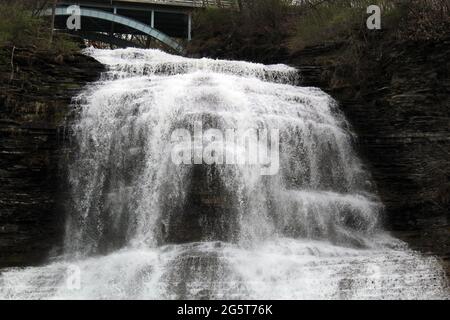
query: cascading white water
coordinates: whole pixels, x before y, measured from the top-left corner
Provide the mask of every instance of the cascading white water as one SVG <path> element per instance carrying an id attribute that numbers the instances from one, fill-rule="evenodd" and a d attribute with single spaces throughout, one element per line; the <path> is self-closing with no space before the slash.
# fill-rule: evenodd
<path id="1" fill-rule="evenodd" d="M 448 288 L 442 269 L 435 258 L 422 256 L 408 249 L 406 245 L 386 234 L 380 227 L 380 213 L 382 206 L 371 185 L 371 179 L 352 149 L 352 135 L 345 120 L 330 97 L 316 88 L 297 87 L 298 71 L 285 65 L 268 66 L 243 62 L 182 58 L 154 50 L 100 50 L 88 49 L 88 53 L 110 68 L 100 81 L 87 88 L 75 101 L 80 113 L 74 128 L 78 157 L 70 164 L 71 210 L 67 220 L 65 254 L 54 262 L 41 267 L 3 270 L 0 279 L 0 298 L 151 299 L 205 298 L 237 299 L 398 299 L 449 298 Z M 193 129 L 194 123 L 201 123 L 203 128 L 234 129 L 240 132 L 250 129 L 279 130 L 280 146 L 280 170 L 275 176 L 260 175 L 260 166 L 247 164 L 177 165 L 171 160 L 171 133 L 178 128 Z M 74 277 L 73 269 L 79 271 L 80 287 L 67 285 Z M 235 153 L 245 152 L 232 142 L 224 148 Z"/>

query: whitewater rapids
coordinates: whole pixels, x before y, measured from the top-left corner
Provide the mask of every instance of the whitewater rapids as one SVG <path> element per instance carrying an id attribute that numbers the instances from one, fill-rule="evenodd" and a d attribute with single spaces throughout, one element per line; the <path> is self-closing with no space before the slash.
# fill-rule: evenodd
<path id="1" fill-rule="evenodd" d="M 181 58 L 157 50 L 129 49 L 116 50 L 89 49 L 85 52 L 109 67 L 98 82 L 88 86 L 74 101 L 78 116 L 73 126 L 77 154 L 68 167 L 71 197 L 68 204 L 64 254 L 39 267 L 11 268 L 0 271 L 0 299 L 449 299 L 448 281 L 438 260 L 415 252 L 383 230 L 381 222 L 383 205 L 378 198 L 369 173 L 353 149 L 354 135 L 335 102 L 320 89 L 297 86 L 302 78 L 296 69 L 283 65 L 268 66 L 245 62 Z M 175 165 L 171 160 L 171 132 L 180 127 L 190 130 L 197 120 L 206 128 L 246 130 L 253 128 L 280 131 L 280 171 L 269 177 L 261 175 L 258 167 L 244 164 L 211 166 Z M 232 144 L 233 152 L 244 152 Z"/>

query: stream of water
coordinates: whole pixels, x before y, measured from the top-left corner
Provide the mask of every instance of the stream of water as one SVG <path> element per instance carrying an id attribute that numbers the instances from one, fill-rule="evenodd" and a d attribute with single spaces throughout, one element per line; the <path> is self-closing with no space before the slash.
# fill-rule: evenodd
<path id="1" fill-rule="evenodd" d="M 442 268 L 436 258 L 422 256 L 382 230 L 381 220 L 383 208 L 368 172 L 353 149 L 354 135 L 335 102 L 318 88 L 300 87 L 298 71 L 285 65 L 264 65 L 245 62 L 182 58 L 158 51 L 137 49 L 105 50 L 88 49 L 87 53 L 106 65 L 108 69 L 99 81 L 87 87 L 73 102 L 79 113 L 73 127 L 76 155 L 68 166 L 70 191 L 63 255 L 40 267 L 14 268 L 0 271 L 0 298 L 9 299 L 289 299 L 444 299 L 450 296 Z M 173 131 L 180 129 L 194 134 L 195 124 L 201 124 L 203 133 L 235 130 L 237 136 L 252 129 L 261 132 L 277 132 L 277 142 L 250 138 L 243 146 L 236 143 L 236 136 L 223 146 L 223 153 L 236 156 L 259 149 L 267 142 L 278 162 L 271 174 L 261 174 L 264 164 L 256 163 L 176 164 L 173 160 Z M 193 155 L 196 148 L 205 148 L 204 136 L 192 150 L 192 141 L 183 140 L 179 149 Z"/>

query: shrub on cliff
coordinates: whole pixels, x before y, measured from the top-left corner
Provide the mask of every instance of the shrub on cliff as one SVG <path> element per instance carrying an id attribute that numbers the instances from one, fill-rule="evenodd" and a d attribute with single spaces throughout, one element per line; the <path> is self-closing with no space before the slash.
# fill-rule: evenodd
<path id="1" fill-rule="evenodd" d="M 39 12 L 47 7 L 49 1 L 35 1 L 23 0 L 21 1 L 5 1 L 0 4 L 0 47 L 29 47 L 38 50 L 50 50 L 58 54 L 66 54 L 78 50 L 78 46 L 67 37 L 59 34 L 54 42 L 50 43 L 50 24 L 48 19 L 44 19 L 39 16 Z"/>
<path id="2" fill-rule="evenodd" d="M 296 0 L 297 5 L 293 6 L 291 0 L 241 0 L 239 7 L 231 9 L 208 9 L 198 12 L 194 17 L 194 40 L 189 46 L 189 53 L 224 58 L 247 59 L 255 61 L 272 62 L 289 51 L 294 52 L 309 46 L 329 42 L 347 42 L 352 46 L 356 47 L 374 35 L 399 40 L 412 40 L 441 39 L 447 37 L 450 26 L 449 0 Z M 382 32 L 369 32 L 366 25 L 368 6 L 374 4 L 381 6 Z"/>
<path id="3" fill-rule="evenodd" d="M 35 45 L 39 42 L 40 35 L 42 34 L 42 23 L 40 19 L 32 15 L 31 11 L 25 10 L 22 4 L 8 3 L 2 3 L 0 6 L 0 45 L 11 44 L 18 46 L 26 45 L 30 44 Z"/>
<path id="4" fill-rule="evenodd" d="M 216 57 L 233 58 L 245 57 L 254 61 L 269 62 L 277 56 L 285 54 L 282 42 L 287 38 L 286 16 L 288 13 L 290 1 L 286 0 L 241 0 L 239 8 L 226 9 L 208 8 L 197 12 L 194 17 L 194 39 L 190 44 L 188 49 L 190 53 Z"/>
<path id="5" fill-rule="evenodd" d="M 291 22 L 291 26 L 292 30 L 289 41 L 290 48 L 294 51 L 303 49 L 304 47 L 326 42 L 343 40 L 347 38 L 356 30 L 366 28 L 366 10 L 369 5 L 376 4 L 383 8 L 384 13 L 391 10 L 392 1 L 384 0 L 375 1 L 371 0 L 337 0 L 333 1 L 308 2 L 300 6 L 298 10 L 298 14 Z"/>
<path id="6" fill-rule="evenodd" d="M 450 26 L 450 2 L 447 0 L 411 0 L 408 2 L 401 2 L 400 5 L 403 15 L 398 27 L 398 38 L 402 39 L 417 40 L 438 40 L 446 38 L 449 36 Z"/>
<path id="7" fill-rule="evenodd" d="M 309 1 L 303 5 L 298 17 L 292 21 L 293 30 L 290 42 L 291 50 L 300 50 L 304 47 L 330 41 L 345 41 L 356 36 L 367 35 L 366 20 L 368 16 L 366 9 L 373 4 L 379 5 L 382 10 L 382 28 L 387 35 L 398 40 L 409 40 L 440 39 L 448 36 L 450 11 L 448 0 L 330 0 L 326 1 Z"/>

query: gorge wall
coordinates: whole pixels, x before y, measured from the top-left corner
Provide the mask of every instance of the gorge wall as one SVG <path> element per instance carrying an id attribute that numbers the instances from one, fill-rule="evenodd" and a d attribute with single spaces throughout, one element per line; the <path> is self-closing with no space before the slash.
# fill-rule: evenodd
<path id="1" fill-rule="evenodd" d="M 348 57 L 348 44 L 327 44 L 304 49 L 288 59 L 290 64 L 299 67 L 303 76 L 303 84 L 321 87 L 336 99 L 357 133 L 360 150 L 370 168 L 382 199 L 386 206 L 385 218 L 387 227 L 409 243 L 412 247 L 425 253 L 438 254 L 449 267 L 450 247 L 450 121 L 449 115 L 450 107 L 450 39 L 442 41 L 376 42 L 367 45 L 357 58 Z"/>
<path id="2" fill-rule="evenodd" d="M 10 49 L 3 48 L 0 53 L 4 61 L 0 64 L 0 166 L 0 267 L 36 264 L 44 260 L 60 241 L 63 217 L 63 211 L 60 200 L 63 195 L 61 184 L 63 174 L 59 169 L 59 161 L 66 155 L 64 139 L 64 127 L 65 119 L 70 113 L 69 106 L 72 98 L 86 83 L 97 79 L 104 66 L 93 59 L 80 54 L 62 56 L 47 52 L 36 53 L 30 49 L 15 49 L 13 55 Z"/>

